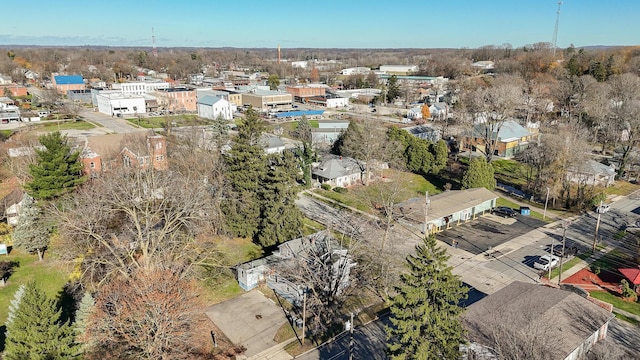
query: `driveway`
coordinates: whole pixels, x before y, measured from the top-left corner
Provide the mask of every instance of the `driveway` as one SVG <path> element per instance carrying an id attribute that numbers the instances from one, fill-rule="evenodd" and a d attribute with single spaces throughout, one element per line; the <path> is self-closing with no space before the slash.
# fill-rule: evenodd
<path id="1" fill-rule="evenodd" d="M 282 309 L 256 289 L 240 296 L 212 306 L 207 309 L 206 314 L 234 344 L 243 345 L 246 349 L 245 355 L 250 357 L 278 344 L 273 340 L 277 331 L 287 320 Z"/>

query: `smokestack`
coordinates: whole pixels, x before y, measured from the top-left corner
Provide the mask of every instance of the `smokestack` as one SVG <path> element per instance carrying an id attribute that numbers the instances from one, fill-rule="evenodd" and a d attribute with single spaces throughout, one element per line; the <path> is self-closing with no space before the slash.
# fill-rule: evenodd
<path id="1" fill-rule="evenodd" d="M 281 56 L 280 44 L 278 44 L 278 64 L 280 64 Z"/>

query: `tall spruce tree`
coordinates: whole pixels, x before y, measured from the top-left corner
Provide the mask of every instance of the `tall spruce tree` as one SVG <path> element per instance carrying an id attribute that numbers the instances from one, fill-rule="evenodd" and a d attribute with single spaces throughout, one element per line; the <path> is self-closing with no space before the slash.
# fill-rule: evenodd
<path id="1" fill-rule="evenodd" d="M 451 268 L 447 264 L 448 256 L 445 250 L 437 246 L 435 237 L 429 237 L 416 247 L 416 255 L 409 255 L 407 259 L 408 273 L 402 274 L 400 283 L 396 288 L 397 294 L 391 299 L 391 325 L 386 328 L 390 359 L 420 359 L 424 360 L 459 359 L 459 345 L 464 343 L 465 330 L 459 318 L 463 311 L 458 305 L 460 301 L 466 298 L 466 291 L 459 277 L 451 273 Z"/>
<path id="2" fill-rule="evenodd" d="M 281 154 L 271 155 L 268 160 L 269 166 L 263 184 L 261 198 L 261 216 L 257 239 L 259 244 L 264 247 L 278 244 L 299 237 L 302 226 L 302 214 L 295 204 L 296 194 L 296 175 L 299 168 L 292 152 L 286 151 Z"/>
<path id="3" fill-rule="evenodd" d="M 494 189 L 496 185 L 495 175 L 493 166 L 487 161 L 485 157 L 476 157 L 471 159 L 468 169 L 464 174 L 461 182 L 464 189 L 484 187 L 490 190 Z"/>
<path id="4" fill-rule="evenodd" d="M 23 197 L 19 220 L 12 235 L 13 241 L 15 247 L 30 253 L 37 253 L 40 261 L 43 261 L 43 254 L 49 243 L 50 237 L 49 230 L 43 216 L 42 210 L 29 195 L 25 194 Z"/>
<path id="5" fill-rule="evenodd" d="M 78 350 L 73 331 L 69 325 L 60 322 L 61 310 L 56 308 L 55 299 L 49 298 L 32 281 L 25 286 L 24 291 L 13 314 L 11 321 L 7 323 L 4 359 L 9 360 L 20 360 L 31 359 L 35 360 L 46 359 L 72 359 L 77 358 Z"/>
<path id="6" fill-rule="evenodd" d="M 228 231 L 237 236 L 255 238 L 260 222 L 260 207 L 259 196 L 261 189 L 261 184 L 266 172 L 266 155 L 260 144 L 260 137 L 266 128 L 263 121 L 251 107 L 246 113 L 245 119 L 238 126 L 238 134 L 234 137 L 232 147 L 224 156 L 226 167 L 226 177 L 230 184 L 230 193 L 221 205 L 225 216 Z"/>
<path id="7" fill-rule="evenodd" d="M 29 172 L 32 177 L 32 181 L 26 184 L 26 189 L 29 194 L 36 199 L 53 199 L 73 190 L 77 186 L 83 183 L 85 179 L 82 174 L 83 166 L 79 159 L 79 152 L 73 152 L 68 142 L 67 138 L 58 131 L 40 136 L 39 141 L 45 148 L 41 150 L 36 150 L 37 159 L 35 164 L 30 165 Z"/>
<path id="8" fill-rule="evenodd" d="M 437 174 L 445 168 L 447 164 L 448 158 L 448 148 L 447 144 L 444 140 L 440 139 L 436 143 L 432 145 L 432 149 L 431 151 L 434 155 L 434 162 L 431 169 L 431 173 Z"/>

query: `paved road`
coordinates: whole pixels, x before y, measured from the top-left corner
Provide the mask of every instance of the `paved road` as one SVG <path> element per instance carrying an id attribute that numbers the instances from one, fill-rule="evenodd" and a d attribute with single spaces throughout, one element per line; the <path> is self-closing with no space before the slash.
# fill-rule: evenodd
<path id="1" fill-rule="evenodd" d="M 117 133 L 130 133 L 144 131 L 147 129 L 139 128 L 134 126 L 126 120 L 120 118 L 114 117 L 87 109 L 83 108 L 79 113 L 79 116 L 89 121 L 108 129 L 112 132 Z"/>
<path id="2" fill-rule="evenodd" d="M 355 329 L 353 335 L 353 359 L 360 359 L 383 360 L 388 358 L 385 353 L 386 345 L 386 335 L 383 327 L 388 323 L 388 317 L 384 317 L 366 325 Z M 312 351 L 297 357 L 294 359 L 307 360 L 345 360 L 349 358 L 350 333 L 344 332 L 333 341 L 325 344 Z"/>

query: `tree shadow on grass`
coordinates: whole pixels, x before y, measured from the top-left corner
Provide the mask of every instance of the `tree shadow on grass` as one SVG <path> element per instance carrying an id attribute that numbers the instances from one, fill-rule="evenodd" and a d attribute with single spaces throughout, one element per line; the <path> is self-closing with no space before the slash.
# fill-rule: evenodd
<path id="1" fill-rule="evenodd" d="M 6 325 L 2 325 L 1 327 L 0 325 L 0 353 L 4 351 L 5 347 L 6 335 Z"/>

